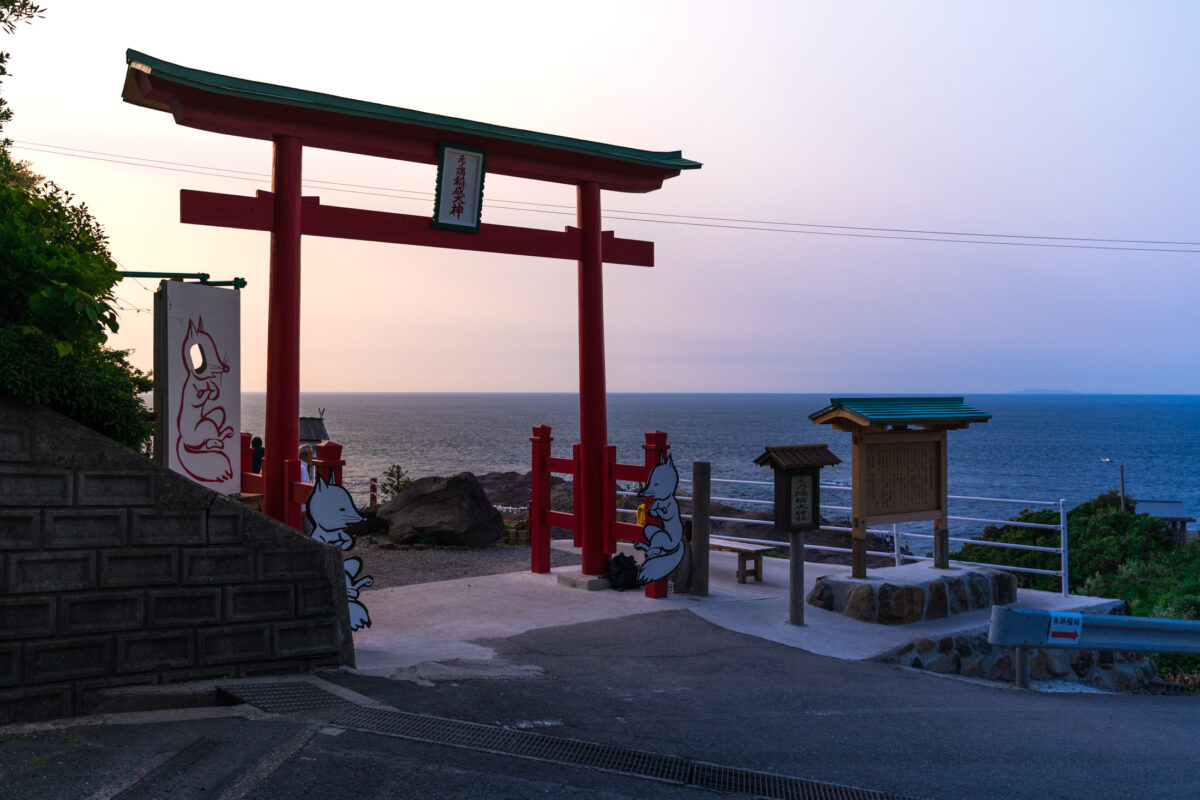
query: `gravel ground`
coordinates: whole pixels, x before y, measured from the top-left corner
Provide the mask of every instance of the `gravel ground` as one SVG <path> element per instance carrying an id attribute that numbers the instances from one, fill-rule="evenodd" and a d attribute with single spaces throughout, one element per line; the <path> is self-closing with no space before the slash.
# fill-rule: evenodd
<path id="1" fill-rule="evenodd" d="M 397 545 L 379 541 L 376 537 L 362 536 L 347 554 L 361 558 L 364 564 L 362 572 L 374 579 L 373 589 L 511 572 L 529 571 L 531 562 L 531 553 L 529 545 L 508 545 L 500 543 L 482 548 L 448 547 L 424 545 Z M 551 563 L 553 567 L 580 564 L 582 560 L 577 553 L 551 550 Z"/>

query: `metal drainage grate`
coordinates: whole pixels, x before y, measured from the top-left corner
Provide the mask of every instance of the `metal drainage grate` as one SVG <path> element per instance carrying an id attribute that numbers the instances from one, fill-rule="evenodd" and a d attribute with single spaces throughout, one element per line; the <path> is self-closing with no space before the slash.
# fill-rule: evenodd
<path id="1" fill-rule="evenodd" d="M 354 708 L 329 724 L 350 729 L 451 746 L 592 768 L 723 792 L 731 792 L 784 800 L 912 800 L 897 795 L 712 764 L 621 747 L 598 744 L 456 720 L 367 708 Z"/>
<path id="2" fill-rule="evenodd" d="M 748 770 L 695 761 L 693 775 L 688 784 L 699 788 L 786 800 L 907 800 L 898 795 L 762 772 Z"/>
<path id="3" fill-rule="evenodd" d="M 306 682 L 285 682 L 277 683 L 229 684 L 218 686 L 218 691 L 245 703 L 253 705 L 269 713 L 286 713 L 313 710 L 351 704 L 346 700 Z"/>

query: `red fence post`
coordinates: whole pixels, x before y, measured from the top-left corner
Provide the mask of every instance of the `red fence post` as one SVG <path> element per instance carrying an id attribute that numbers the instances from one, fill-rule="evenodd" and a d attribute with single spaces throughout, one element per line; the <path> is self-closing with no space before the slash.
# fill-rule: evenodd
<path id="1" fill-rule="evenodd" d="M 667 433 L 657 430 L 645 433 L 645 443 L 643 447 L 645 460 L 644 462 L 647 469 L 647 480 L 649 477 L 649 473 L 661 460 L 670 448 L 667 442 Z"/>
<path id="2" fill-rule="evenodd" d="M 531 571 L 535 573 L 546 573 L 550 571 L 550 537 L 547 516 L 550 504 L 550 476 L 547 463 L 551 452 L 551 427 L 540 424 L 532 429 L 533 434 L 530 439 L 532 446 L 531 496 L 529 506 L 528 520 L 531 548 Z"/>
<path id="3" fill-rule="evenodd" d="M 314 464 L 317 473 L 329 483 L 331 472 L 337 485 L 343 485 L 343 468 L 346 462 L 341 458 L 344 446 L 332 441 L 327 441 L 314 446 Z"/>
<path id="4" fill-rule="evenodd" d="M 379 486 L 379 481 L 378 477 L 371 477 L 369 481 L 369 505 L 374 506 L 378 504 Z"/>
<path id="5" fill-rule="evenodd" d="M 616 537 L 614 526 L 617 515 L 617 487 L 614 475 L 617 456 L 617 448 L 613 445 L 608 445 L 605 450 L 606 455 L 604 465 L 605 504 L 604 530 L 604 552 L 611 556 L 616 552 Z"/>
<path id="6" fill-rule="evenodd" d="M 646 480 L 649 480 L 650 474 L 654 467 L 658 465 L 669 449 L 666 432 L 655 430 L 645 434 L 645 442 L 643 446 L 646 471 Z M 665 578 L 645 585 L 645 596 L 649 598 L 662 599 L 668 597 L 668 579 Z M 661 524 L 661 519 L 647 517 L 653 519 Z"/>
<path id="7" fill-rule="evenodd" d="M 572 512 L 575 516 L 576 524 L 573 533 L 573 547 L 582 548 L 583 544 L 582 508 L 583 504 L 582 498 L 583 492 L 581 461 L 581 444 L 577 443 L 572 446 L 572 457 L 574 468 L 572 483 Z"/>

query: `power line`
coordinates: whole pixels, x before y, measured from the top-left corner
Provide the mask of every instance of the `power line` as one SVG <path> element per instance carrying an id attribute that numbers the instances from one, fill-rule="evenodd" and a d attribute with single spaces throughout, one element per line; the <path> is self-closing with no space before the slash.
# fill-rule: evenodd
<path id="1" fill-rule="evenodd" d="M 762 227 L 677 221 L 665 224 L 675 224 L 689 226 L 811 235 L 860 238 L 989 245 L 1123 251 L 1159 252 L 1168 253 L 1200 253 L 1200 249 L 1158 248 L 1148 247 L 1128 247 L 1108 245 L 1094 245 L 1041 242 L 991 241 L 980 239 L 955 239 L 920 236 L 908 236 L 884 234 L 850 233 L 838 231 L 786 230 Z M 609 219 L 632 221 L 652 221 L 626 217 L 605 216 Z M 1104 240 L 1081 240 L 1085 241 L 1106 241 Z M 964 236 L 970 234 L 951 234 Z"/>
<path id="2" fill-rule="evenodd" d="M 153 292 L 151 289 L 138 278 L 133 276 L 124 276 L 131 279 L 140 287 L 146 291 Z M 113 261 L 124 271 L 128 271 L 127 267 L 117 258 L 113 256 Z"/>
<path id="3" fill-rule="evenodd" d="M 613 209 L 602 215 L 605 219 L 748 231 L 925 242 L 1146 252 L 1199 253 L 1198 249 L 1179 249 L 1183 247 L 1200 247 L 1200 242 L 989 233 L 824 224 L 749 219 Z M 14 146 L 35 152 L 208 176 L 269 183 L 269 174 L 118 154 L 33 142 L 14 140 Z M 304 178 L 304 185 L 340 192 L 405 200 L 426 200 L 434 196 L 431 192 Z M 487 205 L 500 209 L 569 216 L 575 215 L 574 207 L 566 205 L 495 198 L 487 201 Z M 1115 245 L 1164 245 L 1164 247 L 1132 247 Z M 511 206 L 539 206 L 543 208 L 515 208 Z M 615 216 L 615 214 L 631 214 L 639 216 Z M 1019 239 L 1036 241 L 1012 241 Z"/>

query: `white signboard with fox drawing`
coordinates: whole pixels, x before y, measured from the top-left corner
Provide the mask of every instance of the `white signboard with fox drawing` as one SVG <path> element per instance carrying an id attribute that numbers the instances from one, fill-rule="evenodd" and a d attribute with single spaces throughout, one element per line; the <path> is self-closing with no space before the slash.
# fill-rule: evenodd
<path id="1" fill-rule="evenodd" d="M 155 403 L 159 421 L 159 435 L 155 441 L 156 456 L 171 469 L 226 495 L 240 491 L 240 322 L 240 297 L 238 291 L 178 281 L 162 281 L 155 299 Z"/>

